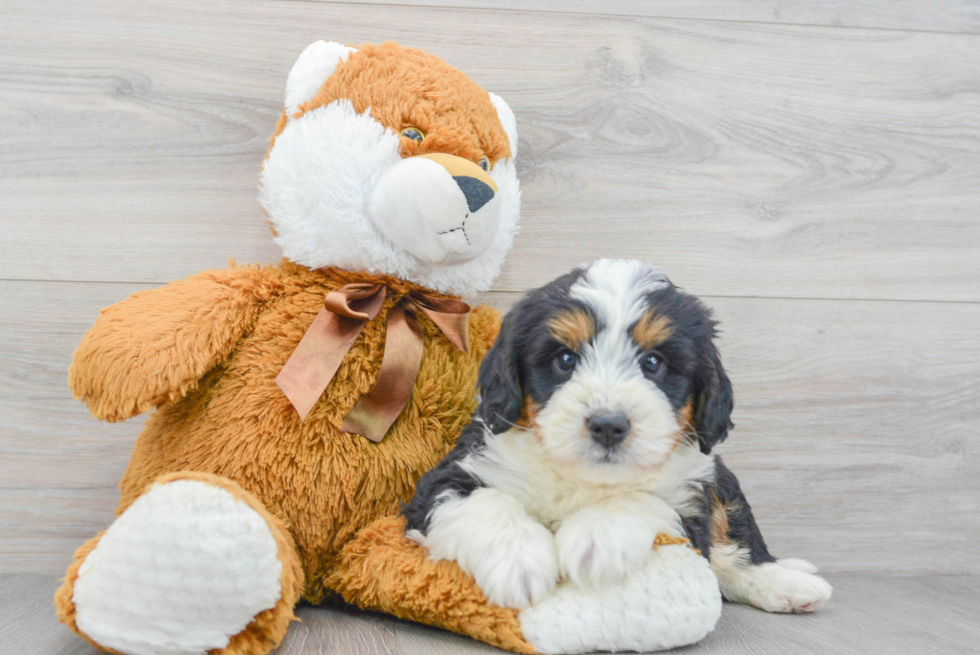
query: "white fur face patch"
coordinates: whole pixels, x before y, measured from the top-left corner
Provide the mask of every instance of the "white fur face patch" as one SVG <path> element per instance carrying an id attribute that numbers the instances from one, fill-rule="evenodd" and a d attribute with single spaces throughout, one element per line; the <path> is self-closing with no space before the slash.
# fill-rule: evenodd
<path id="1" fill-rule="evenodd" d="M 641 354 L 631 335 L 631 329 L 648 308 L 644 296 L 668 285 L 667 279 L 657 270 L 632 261 L 600 260 L 587 269 L 583 275 L 570 289 L 570 297 L 587 305 L 596 317 L 596 333 L 591 340 L 581 345 L 578 353 L 579 361 L 571 377 L 556 391 L 537 415 L 538 435 L 549 456 L 561 463 L 590 465 L 598 476 L 605 470 L 613 479 L 621 476 L 624 469 L 641 469 L 648 473 L 664 465 L 678 445 L 678 436 L 682 428 L 667 397 L 656 385 L 645 377 L 639 363 Z M 586 423 L 599 412 L 625 415 L 629 421 L 629 431 L 625 441 L 613 450 L 604 448 L 591 437 Z"/>
<path id="2" fill-rule="evenodd" d="M 381 237 L 366 216 L 365 207 L 367 192 L 388 168 L 401 161 L 399 137 L 365 113 L 359 115 L 349 101 L 341 100 L 306 112 L 296 120 L 290 121 L 278 137 L 263 167 L 259 199 L 276 231 L 276 242 L 290 260 L 313 269 L 331 266 L 353 269 L 371 268 L 371 262 L 378 262 L 401 268 L 411 266 L 410 255 Z"/>

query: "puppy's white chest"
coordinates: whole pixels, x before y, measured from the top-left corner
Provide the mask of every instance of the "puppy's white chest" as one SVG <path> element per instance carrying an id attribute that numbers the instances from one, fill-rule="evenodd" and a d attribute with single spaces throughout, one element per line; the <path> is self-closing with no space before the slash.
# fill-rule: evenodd
<path id="1" fill-rule="evenodd" d="M 549 461 L 527 434 L 516 429 L 496 436 L 488 442 L 486 449 L 467 458 L 460 466 L 489 486 L 520 500 L 529 515 L 553 531 L 569 516 L 585 508 L 599 504 L 615 504 L 617 498 L 644 491 L 641 485 L 599 483 L 583 481 L 581 476 L 564 471 Z"/>
<path id="2" fill-rule="evenodd" d="M 460 465 L 488 486 L 521 500 L 529 515 L 553 531 L 569 516 L 585 508 L 600 505 L 613 508 L 638 494 L 658 496 L 681 514 L 691 499 L 695 483 L 711 477 L 714 460 L 700 452 L 695 446 L 678 448 L 666 465 L 654 474 L 622 470 L 615 476 L 606 471 L 568 470 L 556 465 L 524 430 L 516 428 L 488 439 L 486 448 L 466 458 Z"/>

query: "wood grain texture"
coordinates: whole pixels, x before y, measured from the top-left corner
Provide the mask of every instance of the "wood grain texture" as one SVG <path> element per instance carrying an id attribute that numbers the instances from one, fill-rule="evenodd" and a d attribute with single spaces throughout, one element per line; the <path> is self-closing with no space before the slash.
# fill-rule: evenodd
<path id="1" fill-rule="evenodd" d="M 244 262 L 278 259 L 254 197 L 257 171 L 278 110 L 286 72 L 303 45 L 323 37 L 355 43 L 395 39 L 436 52 L 512 102 L 522 132 L 520 166 L 524 182 L 524 228 L 497 286 L 515 292 L 546 281 L 575 264 L 609 254 L 653 260 L 690 287 L 711 295 L 980 301 L 980 106 L 980 37 L 965 35 L 545 13 L 261 0 L 151 3 L 102 0 L 38 2 L 7 0 L 0 29 L 0 217 L 0 278 L 164 282 L 236 258 Z"/>
<path id="2" fill-rule="evenodd" d="M 902 0 L 896 1 L 874 0 L 513 0 L 360 0 L 361 4 L 398 5 L 455 8 L 477 8 L 518 11 L 577 13 L 645 17 L 672 18 L 867 28 L 875 28 L 962 33 L 980 33 L 980 3 L 976 0 Z M 319 2 L 339 2 L 343 0 L 308 0 Z"/>
<path id="3" fill-rule="evenodd" d="M 887 577 L 859 576 L 830 576 L 836 592 L 826 609 L 814 615 L 772 615 L 741 605 L 726 604 L 717 627 L 703 642 L 677 652 L 722 655 L 809 655 L 883 653 L 894 655 L 921 655 L 928 652 L 950 655 L 974 655 L 980 634 L 975 618 L 980 608 L 977 576 Z M 298 612 L 301 622 L 293 624 L 275 655 L 431 655 L 503 653 L 496 649 L 450 633 L 351 608 L 303 607 Z M 0 641 L 8 651 L 20 655 L 97 655 L 94 650 L 56 621 L 51 598 L 59 582 L 54 576 L 28 575 L 0 575 Z"/>
<path id="4" fill-rule="evenodd" d="M 740 478 L 774 554 L 809 558 L 831 572 L 980 574 L 980 464 L 974 448 L 980 428 L 980 350 L 975 346 L 980 307 L 976 304 L 709 298 L 723 326 L 721 348 L 736 390 L 735 432 L 719 450 Z M 71 396 L 64 379 L 72 351 L 101 308 L 142 288 L 139 284 L 1 282 L 0 287 L 0 477 L 0 572 L 61 573 L 75 547 L 110 523 L 118 495 L 116 489 L 143 418 L 112 426 L 96 422 Z M 482 299 L 507 309 L 519 295 L 493 292 Z"/>
<path id="5" fill-rule="evenodd" d="M 0 198 L 0 388 L 0 571 L 61 575 L 73 549 L 112 520 L 119 480 L 143 420 L 99 425 L 70 397 L 65 380 L 72 351 L 101 308 L 145 287 L 224 265 L 227 260 L 270 262 L 279 258 L 255 199 L 258 168 L 278 111 L 287 70 L 304 45 L 322 37 L 355 43 L 393 39 L 436 52 L 509 100 L 520 122 L 524 228 L 489 301 L 505 308 L 522 292 L 584 261 L 607 255 L 639 257 L 660 264 L 677 283 L 709 300 L 726 326 L 721 346 L 737 389 L 736 432 L 720 450 L 742 481 L 774 553 L 811 558 L 833 573 L 980 574 L 980 466 L 975 449 L 980 428 L 980 102 L 980 36 L 919 31 L 976 32 L 978 3 L 938 2 L 613 2 L 531 0 L 521 12 L 502 0 L 492 10 L 272 0 L 146 2 L 105 0 L 5 0 L 0 17 Z M 938 615 L 941 605 L 923 609 L 923 624 L 889 620 L 918 612 L 913 596 L 962 602 L 968 587 L 919 580 L 895 598 L 864 597 L 863 614 L 791 637 L 798 653 L 819 648 L 815 635 L 845 653 L 848 636 L 873 651 L 879 632 L 861 632 L 862 620 L 897 633 L 908 652 L 963 644 L 955 619 Z M 422 628 L 346 614 L 294 627 L 289 648 L 307 653 L 329 643 L 340 652 L 449 652 L 463 643 Z M 777 652 L 783 633 L 750 624 L 715 647 L 721 652 Z M 904 28 L 898 31 L 764 24 L 778 22 Z M 83 652 L 74 641 L 44 651 Z M 54 637 L 27 632 L 39 645 Z M 940 640 L 922 624 L 942 627 Z"/>

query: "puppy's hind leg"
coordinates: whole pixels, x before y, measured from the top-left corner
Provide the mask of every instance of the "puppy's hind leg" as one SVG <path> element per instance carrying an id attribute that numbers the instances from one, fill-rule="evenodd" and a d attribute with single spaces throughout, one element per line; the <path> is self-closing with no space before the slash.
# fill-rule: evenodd
<path id="1" fill-rule="evenodd" d="M 711 534 L 710 563 L 717 577 L 723 594 L 727 600 L 749 604 L 769 612 L 804 613 L 816 611 L 831 597 L 832 587 L 823 579 L 815 575 L 816 567 L 802 559 L 786 559 L 778 561 L 770 554 L 736 477 L 717 457 L 715 483 L 707 488 L 711 510 L 710 530 Z"/>

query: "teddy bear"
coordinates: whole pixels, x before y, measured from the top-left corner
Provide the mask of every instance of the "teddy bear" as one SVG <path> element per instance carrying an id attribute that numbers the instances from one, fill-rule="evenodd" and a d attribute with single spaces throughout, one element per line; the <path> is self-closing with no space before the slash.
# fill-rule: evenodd
<path id="1" fill-rule="evenodd" d="M 70 390 L 102 421 L 119 421 L 150 412 L 120 484 L 121 498 L 113 524 L 79 548 L 55 599 L 59 618 L 96 648 L 115 653 L 261 655 L 275 648 L 286 632 L 300 598 L 315 604 L 338 596 L 351 557 L 341 554 L 365 525 L 394 516 L 411 497 L 416 480 L 448 452 L 476 406 L 476 369 L 499 329 L 499 313 L 484 305 L 471 310 L 461 299 L 489 289 L 511 247 L 519 217 L 520 191 L 514 163 L 518 143 L 515 118 L 507 103 L 432 54 L 394 44 L 350 46 L 318 40 L 303 51 L 288 74 L 283 109 L 261 170 L 259 199 L 284 258 L 279 264 L 211 270 L 132 296 L 104 310 L 81 341 L 69 371 Z"/>

